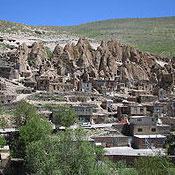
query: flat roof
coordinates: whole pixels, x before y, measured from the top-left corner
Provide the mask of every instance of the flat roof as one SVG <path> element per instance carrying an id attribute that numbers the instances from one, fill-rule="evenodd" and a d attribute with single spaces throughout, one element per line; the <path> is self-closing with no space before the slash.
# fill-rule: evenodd
<path id="1" fill-rule="evenodd" d="M 134 135 L 134 137 L 141 138 L 166 138 L 166 136 L 158 134 L 156 135 Z"/>
<path id="2" fill-rule="evenodd" d="M 129 138 L 129 136 L 127 136 L 120 134 L 113 134 L 111 133 L 107 134 L 108 133 L 104 134 L 100 135 L 101 134 L 92 136 L 92 138 L 96 138 L 99 137 L 97 138 L 109 137 L 114 138 L 112 137 L 119 138 Z"/>
<path id="3" fill-rule="evenodd" d="M 166 124 L 159 124 L 158 122 L 157 126 L 165 126 L 170 127 L 170 125 Z"/>
<path id="4" fill-rule="evenodd" d="M 0 129 L 0 133 L 4 133 L 13 132 L 20 131 L 18 129 L 14 128 L 3 128 L 5 129 Z"/>
<path id="5" fill-rule="evenodd" d="M 159 150 L 158 148 L 152 149 L 134 149 L 131 147 L 112 147 L 110 148 L 104 148 L 105 152 L 105 155 L 113 155 L 128 156 L 154 156 L 159 154 L 160 155 L 165 155 L 165 149 L 160 148 Z"/>
<path id="6" fill-rule="evenodd" d="M 150 118 L 152 117 L 146 116 L 130 116 L 130 118 Z"/>
<path id="7" fill-rule="evenodd" d="M 105 123 L 107 124 L 103 123 L 105 124 L 92 124 L 91 127 L 94 128 L 111 128 L 113 124 L 116 124 L 114 123 Z"/>

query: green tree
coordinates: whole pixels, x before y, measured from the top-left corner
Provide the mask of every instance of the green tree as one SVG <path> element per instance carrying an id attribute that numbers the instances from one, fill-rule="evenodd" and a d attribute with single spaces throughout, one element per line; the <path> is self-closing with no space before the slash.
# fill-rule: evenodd
<path id="1" fill-rule="evenodd" d="M 146 157 L 138 159 L 135 164 L 135 167 L 138 172 L 139 175 L 169 175 L 169 171 L 172 166 L 173 168 L 173 166 L 166 157 L 158 156 L 154 156 L 150 157 Z"/>
<path id="2" fill-rule="evenodd" d="M 85 134 L 79 130 L 66 130 L 66 131 L 54 136 L 49 136 L 44 140 L 40 140 L 36 142 L 32 142 L 27 146 L 26 157 L 28 172 L 32 174 L 38 175 L 42 174 L 43 175 L 82 175 L 112 175 L 112 167 L 110 164 L 97 160 L 96 151 L 97 153 L 97 148 L 84 139 Z"/>
<path id="3" fill-rule="evenodd" d="M 59 105 L 54 105 L 50 106 L 52 105 L 49 106 L 48 104 L 47 108 L 53 112 L 53 122 L 55 125 L 59 125 L 63 126 L 68 127 L 74 124 L 77 119 L 76 113 L 75 112 L 71 107 L 67 106 L 63 105 L 65 106 Z"/>
<path id="4" fill-rule="evenodd" d="M 51 134 L 52 129 L 51 125 L 47 120 L 42 118 L 40 115 L 37 114 L 31 118 L 27 120 L 25 125 L 21 127 L 19 133 L 20 131 L 20 137 L 24 142 L 27 145 L 32 142 L 38 141 L 39 140 L 45 137 L 46 135 Z"/>
<path id="5" fill-rule="evenodd" d="M 49 134 L 51 134 L 52 128 L 50 123 L 45 119 L 41 118 L 41 116 L 37 115 L 36 115 L 26 121 L 25 125 L 21 126 L 19 130 L 19 137 L 13 140 L 13 141 L 11 144 L 11 151 L 13 156 L 16 157 L 25 157 L 26 153 L 26 146 L 30 144 L 31 142 L 35 142 L 41 140 L 39 139 L 43 139 Z"/>
<path id="6" fill-rule="evenodd" d="M 131 168 L 120 168 L 118 171 L 118 175 L 138 175 L 137 171 L 135 170 L 137 169 Z"/>
<path id="7" fill-rule="evenodd" d="M 16 108 L 15 113 L 15 122 L 16 124 L 19 128 L 19 137 L 14 139 L 13 140 L 10 144 L 11 144 L 11 151 L 13 156 L 16 157 L 23 157 L 25 156 L 25 152 L 26 146 L 27 145 L 32 142 L 37 141 L 41 139 L 47 135 L 47 134 L 51 134 L 52 128 L 50 123 L 45 119 L 40 116 L 34 106 L 24 101 L 21 101 Z"/>
<path id="8" fill-rule="evenodd" d="M 4 129 L 7 125 L 7 122 L 3 116 L 1 117 L 0 118 L 0 128 Z"/>
<path id="9" fill-rule="evenodd" d="M 46 52 L 49 60 L 51 60 L 53 56 L 53 54 L 49 47 L 45 47 Z"/>
<path id="10" fill-rule="evenodd" d="M 118 161 L 114 163 L 113 163 L 109 161 L 108 162 L 108 166 L 109 164 L 111 169 L 112 167 L 114 174 L 115 175 L 138 175 L 137 170 L 132 167 L 128 166 L 125 161 Z"/>
<path id="11" fill-rule="evenodd" d="M 45 139 L 37 141 L 38 142 L 31 142 L 31 143 L 27 145 L 26 153 L 26 157 L 25 157 L 27 165 L 26 164 L 27 170 L 28 173 L 39 175 L 54 175 L 59 174 L 61 175 L 60 170 L 61 166 L 60 168 L 57 161 L 57 157 L 56 157 L 58 153 L 57 152 L 58 150 L 57 145 L 55 139 L 47 136 Z"/>
<path id="12" fill-rule="evenodd" d="M 5 112 L 4 108 L 0 102 L 0 115 L 4 114 L 4 110 Z"/>
<path id="13" fill-rule="evenodd" d="M 6 141 L 4 137 L 0 135 L 0 147 L 2 147 L 6 145 Z"/>
<path id="14" fill-rule="evenodd" d="M 14 117 L 15 125 L 19 127 L 25 124 L 26 120 L 30 119 L 31 118 L 37 114 L 37 110 L 34 106 L 30 104 L 25 101 L 21 101 L 17 106 L 14 112 L 14 116 L 16 117 Z"/>

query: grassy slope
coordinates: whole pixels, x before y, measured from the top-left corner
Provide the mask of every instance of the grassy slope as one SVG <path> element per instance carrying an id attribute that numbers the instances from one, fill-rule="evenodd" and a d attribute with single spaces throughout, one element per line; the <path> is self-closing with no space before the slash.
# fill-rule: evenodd
<path id="1" fill-rule="evenodd" d="M 106 39 L 111 39 L 111 38 L 120 40 L 124 43 L 126 43 L 134 46 L 144 51 L 148 51 L 153 53 L 160 54 L 168 56 L 175 56 L 175 17 L 169 17 L 167 18 L 162 18 L 140 19 L 118 19 L 102 21 L 95 22 L 72 27 L 68 28 L 66 28 L 67 30 L 73 33 L 79 34 L 92 38 L 99 39 L 97 40 Z"/>
<path id="2" fill-rule="evenodd" d="M 55 26 L 55 27 L 48 26 L 38 27 L 31 27 L 15 23 L 0 21 L 0 31 L 4 28 L 9 32 L 12 28 L 12 31 L 17 31 L 22 30 L 26 32 L 31 32 L 32 30 L 43 29 L 49 31 L 46 35 L 50 34 L 55 35 L 63 33 L 74 34 L 81 36 L 85 36 L 91 38 L 99 40 L 108 40 L 112 38 L 119 40 L 124 43 L 132 45 L 144 51 L 148 51 L 157 54 L 168 56 L 175 56 L 175 17 L 166 17 L 162 18 L 158 18 L 136 19 L 117 19 L 101 21 L 94 22 L 80 25 L 76 26 L 60 27 Z"/>

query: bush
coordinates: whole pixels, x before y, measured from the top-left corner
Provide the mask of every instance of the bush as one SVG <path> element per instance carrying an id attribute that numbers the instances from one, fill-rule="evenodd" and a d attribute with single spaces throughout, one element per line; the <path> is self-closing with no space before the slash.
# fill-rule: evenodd
<path id="1" fill-rule="evenodd" d="M 14 116 L 15 124 L 18 127 L 23 126 L 26 122 L 28 120 L 34 116 L 38 115 L 37 114 L 37 109 L 32 105 L 24 101 L 21 101 L 17 106 L 14 112 L 15 118 Z"/>
<path id="2" fill-rule="evenodd" d="M 71 107 L 63 105 L 47 105 L 46 108 L 47 108 L 53 112 L 53 123 L 58 126 L 59 125 L 63 126 L 68 127 L 74 124 L 77 119 L 77 116 L 75 112 Z"/>
<path id="3" fill-rule="evenodd" d="M 49 59 L 50 61 L 52 59 L 53 55 L 53 54 L 49 47 L 44 47 L 46 48 L 46 52 Z"/>
<path id="4" fill-rule="evenodd" d="M 145 175 L 169 175 L 169 169 L 174 166 L 170 163 L 170 161 L 165 157 L 154 156 L 152 157 L 146 157 L 138 159 L 135 164 L 135 167 L 139 174 L 140 175 L 140 174 Z"/>
<path id="5" fill-rule="evenodd" d="M 0 146 L 1 148 L 5 146 L 6 145 L 6 141 L 4 137 L 2 136 L 0 136 Z"/>
<path id="6" fill-rule="evenodd" d="M 58 135 L 52 136 L 47 137 L 45 140 L 41 140 L 37 142 L 30 143 L 27 147 L 27 153 L 26 160 L 29 173 L 36 175 L 46 175 L 50 174 L 55 175 L 111 175 L 113 170 L 111 165 L 106 162 L 100 163 L 97 159 L 96 153 L 97 151 L 95 147 L 87 141 L 84 140 L 84 133 L 80 130 L 67 130 Z M 98 153 L 100 152 L 98 149 Z"/>

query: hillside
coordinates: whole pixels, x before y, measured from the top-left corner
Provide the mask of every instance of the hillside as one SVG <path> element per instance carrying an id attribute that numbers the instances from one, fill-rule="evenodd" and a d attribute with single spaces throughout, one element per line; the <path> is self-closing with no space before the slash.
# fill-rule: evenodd
<path id="1" fill-rule="evenodd" d="M 161 18 L 156 18 L 134 19 L 115 19 L 102 21 L 98 21 L 90 23 L 73 26 L 67 26 L 63 27 L 57 26 L 28 26 L 20 24 L 7 22 L 4 21 L 0 21 L 0 31 L 6 33 L 26 33 L 31 36 L 43 35 L 52 36 L 56 36 L 62 34 L 83 36 L 91 38 L 98 40 L 103 40 L 116 39 L 124 43 L 131 45 L 140 49 L 143 51 L 146 51 L 164 56 L 171 56 L 169 57 L 175 56 L 175 17 L 163 17 Z"/>
<path id="2" fill-rule="evenodd" d="M 95 22 L 81 25 L 72 27 L 70 28 L 66 28 L 67 30 L 72 32 L 73 33 L 79 34 L 90 37 L 91 38 L 95 38 L 99 40 L 104 39 L 108 40 L 112 38 L 120 40 L 125 43 L 131 44 L 131 45 L 135 46 L 144 51 L 147 51 L 158 54 L 162 54 L 168 56 L 174 56 L 175 54 L 175 17 L 168 17 L 167 18 L 163 18 L 141 19 L 116 19 L 112 20 L 100 21 Z"/>

